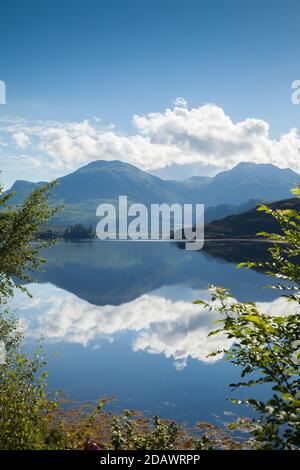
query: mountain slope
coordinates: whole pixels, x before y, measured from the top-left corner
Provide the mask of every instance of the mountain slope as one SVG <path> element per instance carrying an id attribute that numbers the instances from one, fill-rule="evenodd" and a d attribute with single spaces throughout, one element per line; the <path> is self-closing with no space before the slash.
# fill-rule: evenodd
<path id="1" fill-rule="evenodd" d="M 203 188 L 200 188 L 197 192 L 197 196 L 206 203 L 207 206 L 214 206 L 222 203 L 235 205 L 244 203 L 252 199 L 256 199 L 262 201 L 273 201 L 288 198 L 290 189 L 296 185 L 300 180 L 300 176 L 296 173 L 289 169 L 281 169 L 271 164 L 263 164 L 241 163 L 230 170 L 222 172 L 215 176 L 211 182 Z"/>
<path id="2" fill-rule="evenodd" d="M 85 166 L 66 176 L 59 179 L 60 183 L 56 191 L 56 197 L 60 199 L 64 199 L 71 203 L 77 203 L 86 200 L 94 199 L 111 200 L 117 200 L 119 195 L 127 195 L 129 199 L 146 203 L 153 201 L 158 203 L 161 199 L 165 199 L 169 202 L 176 200 L 178 196 L 171 188 L 169 189 L 167 182 L 155 176 L 149 174 L 131 165 L 118 161 L 95 161 Z"/>
<path id="3" fill-rule="evenodd" d="M 257 199 L 251 199 L 246 202 L 239 205 L 235 205 L 223 204 L 211 207 L 205 208 L 205 223 L 209 223 L 215 220 L 222 219 L 230 215 L 233 215 L 245 212 L 256 207 L 261 201 Z"/>
<path id="4" fill-rule="evenodd" d="M 11 191 L 15 192 L 15 194 L 11 200 L 12 204 L 21 204 L 29 193 L 34 189 L 39 186 L 40 186 L 46 183 L 44 182 L 37 182 L 39 183 L 30 182 L 23 180 L 16 180 L 15 182 L 9 191 L 10 193 Z"/>
<path id="5" fill-rule="evenodd" d="M 148 205 L 152 203 L 159 203 L 164 202 L 169 203 L 180 202 L 184 200 L 186 190 L 185 185 L 175 181 L 166 181 L 145 172 L 131 165 L 118 161 L 95 161 L 65 176 L 58 179 L 59 184 L 53 191 L 53 203 L 63 202 L 67 204 L 67 208 L 52 219 L 52 223 L 56 225 L 68 225 L 79 222 L 85 224 L 94 224 L 98 221 L 95 215 L 97 206 L 104 202 L 117 203 L 120 194 L 128 196 L 129 203 L 138 202 Z M 11 190 L 17 192 L 11 202 L 19 205 L 30 191 L 42 183 L 32 183 L 24 181 L 16 181 Z"/>
<path id="6" fill-rule="evenodd" d="M 230 239 L 235 238 L 239 239 L 244 238 L 256 238 L 256 234 L 259 232 L 264 231 L 271 233 L 279 233 L 280 227 L 276 220 L 271 215 L 258 211 L 256 208 L 237 215 L 232 215 L 220 220 L 216 220 L 210 223 L 205 226 L 205 239 L 214 238 L 219 238 L 217 239 L 228 238 Z M 269 205 L 273 209 L 291 209 L 300 211 L 300 198 L 292 198 L 275 202 Z"/>
<path id="7" fill-rule="evenodd" d="M 101 203 L 106 202 L 117 203 L 119 195 L 127 195 L 130 202 L 139 202 L 148 206 L 152 203 L 204 203 L 207 210 L 208 219 L 221 218 L 230 213 L 236 213 L 246 209 L 247 204 L 255 204 L 252 200 L 269 202 L 289 197 L 291 188 L 300 181 L 300 176 L 293 171 L 280 169 L 272 165 L 242 163 L 230 170 L 223 172 L 212 178 L 195 177 L 182 181 L 164 180 L 121 161 L 94 161 L 67 175 L 58 179 L 59 184 L 53 191 L 53 202 L 66 202 L 67 208 L 53 219 L 52 223 L 56 225 L 67 225 L 78 223 L 95 225 L 97 221 L 95 214 L 97 206 Z M 43 183 L 32 183 L 25 181 L 16 181 L 12 188 L 16 193 L 12 203 L 19 204 L 33 188 Z M 246 204 L 241 210 L 237 207 L 242 204 Z M 219 206 L 210 210 L 210 206 Z"/>

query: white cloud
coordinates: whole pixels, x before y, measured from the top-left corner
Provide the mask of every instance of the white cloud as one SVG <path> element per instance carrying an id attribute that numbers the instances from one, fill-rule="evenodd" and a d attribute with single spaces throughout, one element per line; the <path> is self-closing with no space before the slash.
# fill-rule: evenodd
<path id="1" fill-rule="evenodd" d="M 182 97 L 177 97 L 174 101 L 174 105 L 178 107 L 185 107 L 183 108 L 187 107 L 188 102 Z"/>
<path id="2" fill-rule="evenodd" d="M 111 125 L 104 127 L 98 118 L 76 122 L 28 122 L 24 120 L 2 122 L 0 126 L 0 135 L 12 136 L 18 147 L 25 148 L 46 167 L 59 170 L 72 170 L 93 160 L 100 159 L 108 160 L 119 159 L 135 165 L 145 170 L 156 170 L 173 165 L 187 165 L 196 164 L 213 166 L 218 170 L 228 169 L 242 161 L 261 163 L 272 163 L 282 168 L 288 167 L 300 173 L 300 139 L 297 129 L 292 129 L 278 139 L 271 139 L 269 132 L 269 124 L 263 120 L 250 118 L 234 123 L 223 109 L 213 104 L 207 104 L 188 109 L 186 100 L 180 97 L 175 100 L 174 107 L 158 113 L 150 113 L 144 116 L 133 115 L 133 122 L 136 132 L 131 135 L 123 135 Z"/>
<path id="3" fill-rule="evenodd" d="M 74 295 L 48 284 L 41 286 L 31 285 L 30 289 L 34 294 L 33 299 L 22 299 L 19 314 L 26 328 L 26 335 L 34 337 L 42 336 L 49 340 L 69 342 L 93 347 L 103 340 L 114 341 L 119 334 L 128 331 L 132 333 L 132 349 L 136 351 L 143 350 L 153 354 L 163 354 L 168 358 L 173 358 L 174 365 L 179 369 L 185 368 L 188 357 L 210 363 L 214 362 L 221 357 L 207 358 L 208 353 L 227 346 L 231 343 L 220 335 L 209 338 L 206 335 L 216 327 L 213 322 L 217 315 L 212 312 L 205 311 L 191 301 L 173 300 L 166 298 L 159 292 L 144 295 L 130 302 L 117 306 L 108 305 L 102 306 L 96 306 L 80 299 Z M 177 293 L 176 286 L 173 291 Z"/>
<path id="4" fill-rule="evenodd" d="M 92 305 L 63 290 L 51 285 L 31 285 L 30 289 L 34 295 L 33 299 L 28 299 L 25 305 L 23 297 L 19 314 L 27 328 L 27 336 L 37 337 L 42 336 L 49 340 L 69 342 L 94 347 L 102 340 L 114 341 L 120 333 L 127 332 L 132 332 L 132 350 L 137 351 L 145 351 L 152 354 L 163 354 L 168 358 L 172 358 L 176 368 L 180 370 L 186 366 L 189 357 L 207 363 L 212 363 L 220 359 L 221 355 L 211 358 L 207 357 L 211 352 L 229 347 L 231 342 L 222 335 L 218 335 L 208 338 L 208 334 L 217 327 L 214 322 L 220 315 L 192 303 L 195 293 L 188 289 L 181 288 L 180 292 L 187 300 L 175 300 L 178 296 L 178 287 L 168 287 L 167 295 L 163 293 L 163 289 L 142 296 L 130 302 L 117 306 L 110 305 L 100 306 Z M 284 298 L 280 298 L 271 302 L 261 302 L 257 304 L 260 310 L 273 315 L 282 315 L 282 312 L 291 313 L 295 311 L 295 306 Z M 204 291 L 196 294 L 203 298 L 209 298 L 208 292 Z"/>
<path id="5" fill-rule="evenodd" d="M 21 131 L 13 134 L 12 136 L 16 143 L 19 148 L 24 149 L 28 147 L 30 143 L 30 140 L 28 136 L 22 131 Z"/>

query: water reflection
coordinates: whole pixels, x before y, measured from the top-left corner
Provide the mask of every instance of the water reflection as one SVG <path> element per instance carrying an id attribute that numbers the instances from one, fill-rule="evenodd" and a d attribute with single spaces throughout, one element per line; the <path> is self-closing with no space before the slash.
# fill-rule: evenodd
<path id="1" fill-rule="evenodd" d="M 208 338 L 208 334 L 215 329 L 214 321 L 219 318 L 219 314 L 192 303 L 196 298 L 208 299 L 210 294 L 206 291 L 198 291 L 178 286 L 162 288 L 119 306 L 108 305 L 102 306 L 95 306 L 69 293 L 50 284 L 45 284 L 41 286 L 35 285 L 28 286 L 34 297 L 24 303 L 17 299 L 16 308 L 26 328 L 26 336 L 38 338 L 42 335 L 48 340 L 79 344 L 83 346 L 98 347 L 102 341 L 116 341 L 123 332 L 130 333 L 131 339 L 131 347 L 134 352 L 145 351 L 151 354 L 162 354 L 167 358 L 172 358 L 177 371 L 186 367 L 188 358 L 194 359 L 208 363 L 212 363 L 220 359 L 220 356 L 208 357 L 211 352 L 226 348 L 231 344 L 224 336 L 218 335 Z M 292 313 L 295 306 L 282 297 L 271 302 L 259 302 L 258 306 L 260 310 L 270 314 Z"/>
<path id="2" fill-rule="evenodd" d="M 175 244 L 159 243 L 142 243 L 85 242 L 81 243 L 62 243 L 45 251 L 44 255 L 47 260 L 44 272 L 36 274 L 40 282 L 49 282 L 95 305 L 118 305 L 130 301 L 164 286 L 179 285 L 193 289 L 206 289 L 209 284 L 223 285 L 231 289 L 237 298 L 244 301 L 259 300 L 271 300 L 277 297 L 277 293 L 269 289 L 263 289 L 264 285 L 269 282 L 267 276 L 248 270 L 236 270 L 236 262 L 228 262 L 220 257 L 216 258 L 205 251 L 191 252 L 178 249 Z M 234 253 L 243 253 L 231 244 L 224 246 L 219 245 L 214 249 L 211 243 L 207 248 L 213 254 L 222 255 L 230 260 Z M 247 245 L 245 253 L 250 254 L 251 250 Z M 257 251 L 257 244 L 252 249 Z"/>
<path id="3" fill-rule="evenodd" d="M 212 284 L 230 287 L 236 300 L 257 301 L 261 309 L 271 314 L 280 314 L 288 308 L 293 310 L 293 305 L 278 297 L 278 292 L 262 287 L 270 281 L 267 277 L 253 271 L 237 270 L 235 264 L 226 261 L 234 247 L 217 246 L 217 259 L 205 252 L 189 252 L 179 249 L 173 244 L 88 242 L 84 243 L 62 243 L 45 251 L 47 261 L 44 272 L 38 274 L 39 283 L 28 286 L 34 298 L 26 299 L 20 292 L 14 300 L 14 308 L 23 321 L 26 328 L 26 346 L 30 353 L 34 348 L 35 339 L 44 336 L 46 353 L 58 353 L 58 357 L 49 363 L 49 378 L 51 387 L 65 391 L 72 399 L 81 401 L 98 399 L 102 396 L 114 395 L 118 397 L 118 410 L 127 407 L 140 409 L 151 415 L 158 414 L 166 417 L 193 422 L 200 419 L 215 421 L 214 416 L 233 409 L 226 401 L 229 391 L 226 385 L 239 380 L 239 371 L 218 357 L 208 358 L 209 352 L 229 346 L 227 340 L 219 335 L 208 338 L 207 334 L 215 328 L 216 313 L 202 310 L 199 305 L 193 305 L 192 301 L 197 298 L 207 298 L 207 285 Z"/>

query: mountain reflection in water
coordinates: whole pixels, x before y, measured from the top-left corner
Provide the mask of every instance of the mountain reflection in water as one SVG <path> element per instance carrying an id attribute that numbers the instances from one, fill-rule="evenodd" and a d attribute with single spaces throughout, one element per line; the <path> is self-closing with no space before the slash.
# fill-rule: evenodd
<path id="1" fill-rule="evenodd" d="M 127 407 L 140 409 L 147 413 L 192 422 L 205 419 L 211 421 L 221 419 L 225 410 L 240 411 L 225 401 L 230 392 L 227 385 L 239 379 L 238 370 L 231 365 L 222 361 L 220 356 L 208 358 L 210 352 L 229 346 L 228 340 L 220 335 L 206 337 L 214 328 L 217 314 L 192 303 L 197 298 L 208 299 L 208 284 L 222 285 L 231 289 L 235 298 L 244 301 L 257 301 L 261 310 L 274 314 L 281 314 L 294 307 L 272 290 L 263 288 L 270 280 L 262 274 L 247 270 L 237 270 L 235 264 L 212 256 L 205 251 L 191 252 L 178 249 L 175 245 L 163 243 L 124 243 L 97 242 L 69 243 L 65 242 L 49 249 L 44 254 L 47 260 L 44 272 L 38 274 L 39 283 L 28 286 L 33 295 L 32 299 L 25 298 L 24 294 L 18 293 L 14 300 L 15 312 L 21 317 L 26 329 L 26 347 L 32 352 L 36 338 L 44 336 L 46 353 L 58 352 L 58 356 L 49 362 L 50 386 L 67 392 L 71 399 L 80 401 L 95 400 L 108 395 L 116 395 L 118 399 L 114 406 L 118 409 Z"/>

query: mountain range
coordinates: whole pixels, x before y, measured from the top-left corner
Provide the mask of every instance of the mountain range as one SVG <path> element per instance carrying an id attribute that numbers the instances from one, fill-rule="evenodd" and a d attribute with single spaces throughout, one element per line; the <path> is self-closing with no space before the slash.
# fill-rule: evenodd
<path id="1" fill-rule="evenodd" d="M 271 202 L 276 200 L 285 199 L 290 196 L 290 189 L 300 181 L 300 175 L 289 169 L 282 169 L 270 164 L 241 163 L 230 170 L 222 172 L 214 177 L 203 177 L 197 176 L 184 180 L 166 180 L 150 174 L 129 164 L 117 160 L 113 161 L 94 161 L 65 176 L 58 179 L 59 184 L 53 191 L 53 203 L 63 202 L 68 205 L 62 212 L 53 219 L 52 224 L 65 226 L 78 223 L 95 225 L 97 221 L 95 214 L 97 206 L 102 202 L 117 202 L 119 195 L 127 195 L 129 202 L 138 202 L 148 205 L 152 203 L 205 203 L 207 222 L 224 217 L 230 214 L 237 214 L 255 206 L 259 202 Z M 17 179 L 10 191 L 16 191 L 11 203 L 17 204 L 21 203 L 30 191 L 44 182 L 34 183 Z"/>

